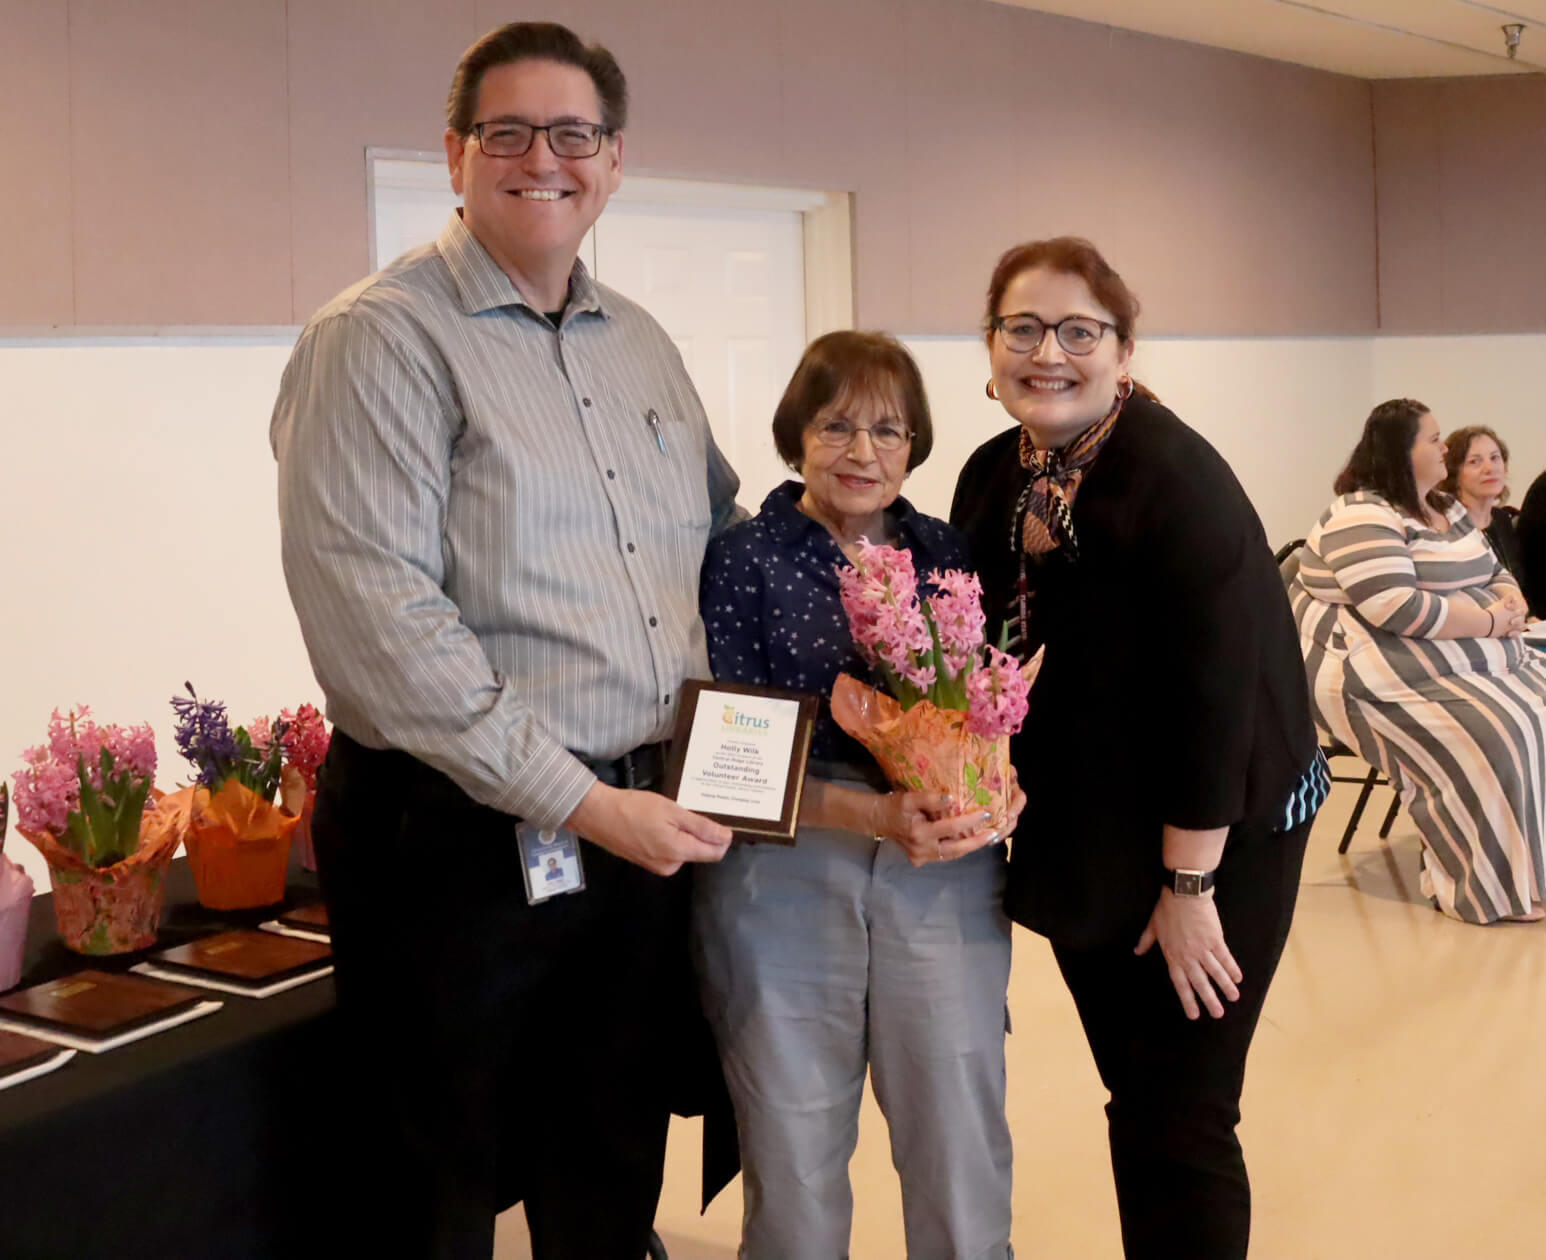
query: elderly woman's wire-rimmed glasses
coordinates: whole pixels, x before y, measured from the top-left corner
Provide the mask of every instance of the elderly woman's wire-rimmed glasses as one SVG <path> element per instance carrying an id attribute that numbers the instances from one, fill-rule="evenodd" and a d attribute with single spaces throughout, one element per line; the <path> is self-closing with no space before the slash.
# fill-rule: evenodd
<path id="1" fill-rule="evenodd" d="M 846 447 L 855 441 L 861 432 L 868 433 L 871 443 L 876 450 L 889 453 L 901 450 L 911 441 L 912 432 L 904 426 L 890 421 L 884 421 L 868 427 L 856 425 L 843 417 L 835 417 L 814 425 L 814 432 L 818 442 L 830 447 Z"/>
<path id="2" fill-rule="evenodd" d="M 1098 347 L 1106 331 L 1117 331 L 1116 325 L 1087 316 L 1069 316 L 1054 324 L 1049 324 L 1031 312 L 992 317 L 989 325 L 1000 334 L 1007 349 L 1016 353 L 1031 353 L 1040 346 L 1049 328 L 1054 332 L 1057 342 L 1065 352 L 1077 356 L 1088 355 Z"/>
<path id="3" fill-rule="evenodd" d="M 521 157 L 531 149 L 537 133 L 546 133 L 548 145 L 555 156 L 576 159 L 593 157 L 599 152 L 602 138 L 613 135 L 614 131 L 599 124 L 581 121 L 563 121 L 541 126 L 511 120 L 493 120 L 473 124 L 471 130 L 477 137 L 480 149 L 489 157 Z"/>

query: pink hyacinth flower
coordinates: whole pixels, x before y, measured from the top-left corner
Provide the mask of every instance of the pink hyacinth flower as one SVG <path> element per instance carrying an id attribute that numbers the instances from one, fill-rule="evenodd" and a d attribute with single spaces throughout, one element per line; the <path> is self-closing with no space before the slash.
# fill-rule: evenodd
<path id="1" fill-rule="evenodd" d="M 1029 684 L 1012 656 L 990 647 L 986 664 L 974 670 L 967 679 L 968 713 L 966 727 L 969 732 L 989 738 L 1018 732 L 1028 712 Z"/>

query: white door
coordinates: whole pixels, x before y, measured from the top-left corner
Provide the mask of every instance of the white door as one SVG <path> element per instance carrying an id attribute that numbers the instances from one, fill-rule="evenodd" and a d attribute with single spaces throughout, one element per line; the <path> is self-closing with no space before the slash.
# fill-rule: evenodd
<path id="1" fill-rule="evenodd" d="M 715 438 L 741 479 L 740 502 L 754 513 L 769 490 L 789 475 L 775 453 L 771 437 L 772 413 L 806 343 L 802 215 L 797 211 L 669 206 L 613 200 L 595 227 L 596 278 L 643 305 L 664 327 L 676 343 L 707 411 Z"/>
<path id="2" fill-rule="evenodd" d="M 370 195 L 372 268 L 377 271 L 407 251 L 437 240 L 452 211 L 461 204 L 461 198 L 451 190 L 448 170 L 444 163 L 431 158 L 396 158 L 370 155 L 371 190 Z M 586 233 L 579 256 L 593 270 L 594 258 L 593 233 Z"/>
<path id="3" fill-rule="evenodd" d="M 805 345 L 804 216 L 794 205 L 820 206 L 822 195 L 635 178 L 612 201 L 582 246 L 580 256 L 597 279 L 640 303 L 663 325 L 678 347 L 707 411 L 715 438 L 741 479 L 740 502 L 754 513 L 769 490 L 789 475 L 775 453 L 771 438 L 772 412 Z M 452 193 L 444 165 L 430 157 L 371 155 L 374 265 L 379 268 L 409 249 L 436 239 L 459 199 Z"/>

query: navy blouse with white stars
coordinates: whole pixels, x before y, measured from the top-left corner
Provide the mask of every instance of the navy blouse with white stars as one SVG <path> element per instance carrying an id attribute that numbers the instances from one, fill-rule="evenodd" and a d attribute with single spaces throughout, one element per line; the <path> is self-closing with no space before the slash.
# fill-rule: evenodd
<path id="1" fill-rule="evenodd" d="M 805 487 L 789 480 L 766 496 L 758 515 L 719 534 L 707 546 L 699 597 L 712 670 L 716 680 L 786 688 L 820 695 L 824 700 L 813 734 L 811 758 L 869 768 L 874 763 L 865 749 L 836 725 L 827 702 L 840 671 L 873 682 L 870 669 L 856 651 L 840 600 L 837 567 L 849 562 L 826 527 L 801 512 L 797 505 Z M 966 568 L 966 548 L 961 535 L 948 523 L 918 512 L 900 497 L 887 511 L 901 546 L 911 552 L 921 584 L 932 569 Z"/>

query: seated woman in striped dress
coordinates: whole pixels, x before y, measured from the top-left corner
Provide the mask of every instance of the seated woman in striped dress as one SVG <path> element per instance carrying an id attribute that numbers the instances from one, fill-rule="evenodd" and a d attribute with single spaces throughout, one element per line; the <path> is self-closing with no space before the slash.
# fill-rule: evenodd
<path id="1" fill-rule="evenodd" d="M 1421 833 L 1424 848 L 1421 889 L 1446 914 L 1470 923 L 1542 919 L 1546 884 L 1546 670 L 1520 638 L 1527 610 L 1516 581 L 1500 563 L 1462 504 L 1435 490 L 1447 473 L 1437 419 L 1420 403 L 1401 398 L 1376 406 L 1334 488 L 1339 495 L 1310 533 L 1290 593 L 1300 630 L 1317 724 L 1390 777 Z"/>

